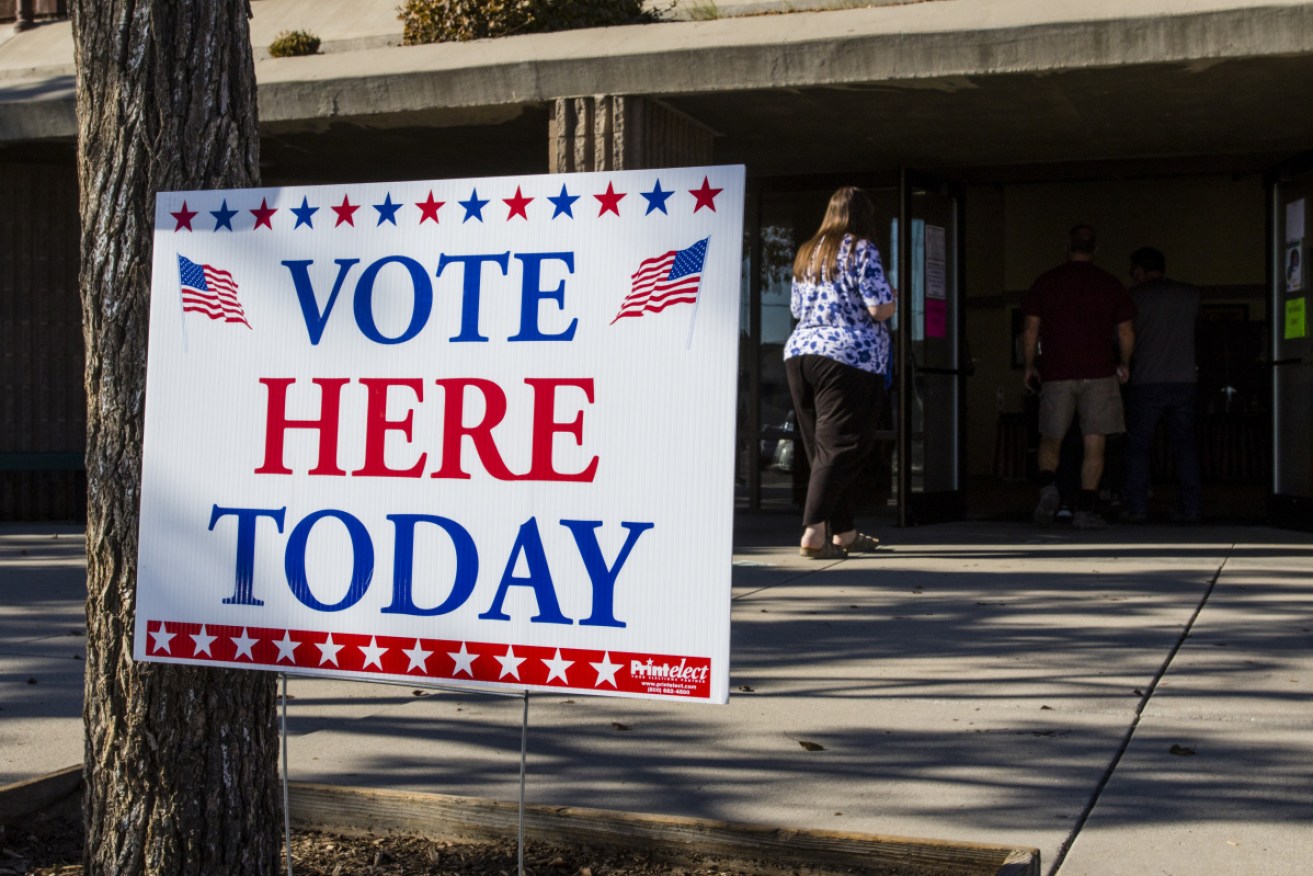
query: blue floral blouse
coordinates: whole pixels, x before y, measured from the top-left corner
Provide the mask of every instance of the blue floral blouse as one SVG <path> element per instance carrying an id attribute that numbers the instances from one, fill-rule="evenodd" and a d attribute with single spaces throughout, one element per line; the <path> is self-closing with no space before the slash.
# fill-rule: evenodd
<path id="1" fill-rule="evenodd" d="M 799 321 L 785 345 L 784 359 L 808 354 L 819 355 L 876 374 L 885 374 L 889 359 L 890 337 L 886 323 L 876 323 L 866 308 L 893 302 L 893 291 L 886 278 L 877 247 L 869 239 L 856 240 L 851 264 L 847 264 L 849 251 L 853 248 L 853 235 L 846 235 L 839 248 L 837 261 L 843 270 L 837 281 L 825 280 L 818 283 L 793 281 L 790 312 Z"/>

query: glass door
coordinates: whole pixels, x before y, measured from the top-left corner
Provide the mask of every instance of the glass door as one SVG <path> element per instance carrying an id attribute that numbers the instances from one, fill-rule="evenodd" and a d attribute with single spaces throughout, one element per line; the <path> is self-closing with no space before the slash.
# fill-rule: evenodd
<path id="1" fill-rule="evenodd" d="M 800 510 L 804 500 L 809 469 L 794 427 L 792 406 L 783 365 L 783 347 L 795 325 L 790 312 L 792 264 L 798 245 L 817 231 L 832 192 L 841 184 L 861 184 L 876 206 L 879 227 L 894 232 L 899 214 L 899 190 L 896 183 L 813 179 L 773 181 L 750 194 L 744 283 L 740 359 L 740 504 L 752 510 Z M 891 401 L 881 415 L 884 426 L 863 478 L 861 511 L 864 515 L 893 512 L 895 447 L 894 416 Z M 875 241 L 890 271 L 895 258 L 892 238 Z"/>
<path id="2" fill-rule="evenodd" d="M 1313 455 L 1309 450 L 1309 437 L 1313 432 L 1313 339 L 1308 314 L 1313 283 L 1313 270 L 1308 263 L 1313 226 L 1313 156 L 1306 156 L 1303 160 L 1285 167 L 1276 175 L 1271 186 L 1271 260 L 1270 307 L 1273 419 L 1273 477 L 1270 516 L 1274 524 L 1313 531 Z"/>
<path id="3" fill-rule="evenodd" d="M 893 272 L 898 293 L 895 405 L 897 421 L 897 490 L 900 525 L 916 525 L 964 518 L 966 509 L 962 483 L 964 464 L 964 383 L 967 373 L 962 347 L 961 268 L 961 198 L 950 186 L 924 175 L 904 173 L 900 215 L 893 229 L 898 257 Z M 899 232 L 900 226 L 909 230 L 905 236 Z"/>

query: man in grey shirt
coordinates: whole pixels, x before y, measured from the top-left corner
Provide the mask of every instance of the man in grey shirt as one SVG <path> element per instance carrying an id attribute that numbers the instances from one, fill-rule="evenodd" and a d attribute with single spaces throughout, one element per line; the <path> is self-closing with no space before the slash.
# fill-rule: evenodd
<path id="1" fill-rule="evenodd" d="M 1126 522 L 1138 523 L 1147 521 L 1151 451 L 1158 421 L 1165 421 L 1179 479 L 1177 505 L 1171 517 L 1175 522 L 1196 523 L 1201 519 L 1202 489 L 1195 435 L 1195 414 L 1197 391 L 1197 368 L 1194 344 L 1201 297 L 1198 288 L 1165 277 L 1165 256 L 1157 249 L 1145 246 L 1131 254 L 1132 297 L 1137 309 L 1134 324 L 1136 343 L 1126 401 L 1126 480 L 1123 499 Z"/>

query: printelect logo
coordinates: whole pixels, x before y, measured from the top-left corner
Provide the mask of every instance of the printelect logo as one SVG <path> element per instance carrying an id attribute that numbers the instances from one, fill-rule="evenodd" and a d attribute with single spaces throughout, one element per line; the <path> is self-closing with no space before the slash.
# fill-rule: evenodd
<path id="1" fill-rule="evenodd" d="M 687 666 L 687 658 L 681 659 L 678 664 L 663 663 L 658 665 L 650 658 L 645 662 L 631 660 L 630 673 L 635 680 L 654 680 L 681 681 L 697 683 L 706 683 L 711 666 Z"/>

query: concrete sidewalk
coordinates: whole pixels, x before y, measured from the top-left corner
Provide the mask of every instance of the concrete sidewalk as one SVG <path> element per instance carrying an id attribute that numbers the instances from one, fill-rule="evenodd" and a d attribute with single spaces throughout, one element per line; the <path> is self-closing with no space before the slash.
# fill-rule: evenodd
<path id="1" fill-rule="evenodd" d="M 792 517 L 740 515 L 736 522 L 731 704 L 723 707 L 535 694 L 529 707 L 529 802 L 1041 848 L 1044 872 L 1064 876 L 1164 873 L 1179 876 L 1308 873 L 1313 843 L 1313 536 L 1263 528 L 1114 528 L 1093 534 L 984 521 L 880 532 L 890 546 L 873 556 L 823 564 L 797 558 Z M 412 688 L 293 679 L 289 721 L 292 779 L 507 799 L 517 796 L 521 701 L 482 696 L 413 692 Z M 81 759 L 82 543 L 79 531 L 64 527 L 8 526 L 0 535 L 0 783 L 25 779 Z"/>

